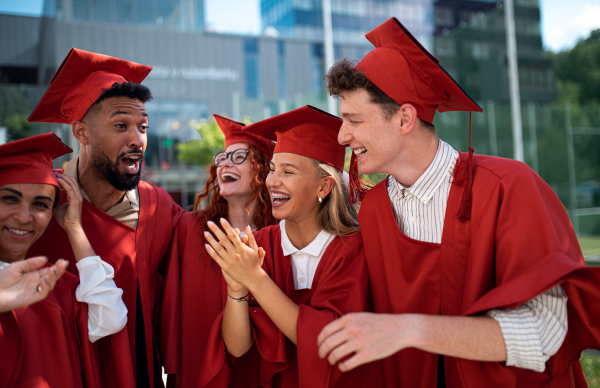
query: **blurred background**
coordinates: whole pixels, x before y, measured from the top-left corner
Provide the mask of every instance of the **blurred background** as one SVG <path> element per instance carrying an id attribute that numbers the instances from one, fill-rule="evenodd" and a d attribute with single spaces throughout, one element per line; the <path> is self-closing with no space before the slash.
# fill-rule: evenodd
<path id="1" fill-rule="evenodd" d="M 214 112 L 248 122 L 260 120 L 310 103 L 337 115 L 336 101 L 327 98 L 322 79 L 330 64 L 341 58 L 360 60 L 372 47 L 363 35 L 391 16 L 395 16 L 440 60 L 442 65 L 485 111 L 473 114 L 473 145 L 477 153 L 495 155 L 524 161 L 554 189 L 569 213 L 588 264 L 600 265 L 600 0 L 143 0 L 0 0 L 0 143 L 52 130 L 76 151 L 56 162 L 58 168 L 77 153 L 78 145 L 70 133 L 70 125 L 28 124 L 27 118 L 47 88 L 50 79 L 71 47 L 106 54 L 155 67 L 144 83 L 151 88 L 155 99 L 148 104 L 150 126 L 143 179 L 165 188 L 185 209 L 194 203 L 195 194 L 204 186 L 206 171 L 213 154 L 223 149 L 223 137 L 211 117 Z M 469 115 L 465 112 L 436 114 L 437 134 L 457 149 L 467 151 Z M 591 387 L 600 387 L 600 358 L 587 352 L 582 361 Z M 374 182 L 383 176 L 368 176 Z"/>
<path id="2" fill-rule="evenodd" d="M 68 125 L 29 124 L 25 121 L 47 88 L 50 79 L 71 47 L 115 56 L 155 67 L 144 83 L 151 88 L 155 99 L 146 105 L 151 117 L 143 179 L 163 187 L 186 209 L 204 183 L 205 168 L 215 152 L 223 148 L 219 130 L 209 119 L 214 112 L 239 120 L 257 121 L 310 103 L 336 114 L 335 101 L 328 101 L 322 79 L 332 61 L 344 58 L 360 60 L 372 47 L 363 35 L 391 16 L 396 16 L 441 62 L 444 67 L 485 111 L 473 114 L 473 144 L 476 152 L 523 160 L 551 185 L 567 209 L 590 262 L 600 259 L 600 61 L 600 0 L 277 0 L 0 0 L 0 143 L 51 130 L 77 151 Z M 468 139 L 468 112 L 436 114 L 437 133 L 457 149 L 466 151 Z"/>

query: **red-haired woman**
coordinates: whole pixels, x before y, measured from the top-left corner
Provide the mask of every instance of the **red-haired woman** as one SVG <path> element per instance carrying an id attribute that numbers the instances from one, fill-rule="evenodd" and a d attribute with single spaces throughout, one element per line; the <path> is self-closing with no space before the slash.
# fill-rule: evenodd
<path id="1" fill-rule="evenodd" d="M 161 316 L 161 343 L 163 363 L 167 374 L 177 374 L 169 377 L 168 387 L 196 387 L 207 341 L 213 322 L 225 306 L 221 271 L 205 250 L 204 232 L 208 221 L 217 222 L 222 218 L 226 218 L 233 227 L 243 231 L 248 224 L 254 230 L 276 223 L 272 215 L 270 195 L 264 181 L 269 172 L 269 164 L 274 147 L 273 143 L 261 137 L 242 131 L 243 124 L 218 115 L 213 115 L 225 137 L 225 150 L 215 155 L 214 162 L 210 167 L 209 176 L 204 188 L 197 196 L 194 206 L 194 211 L 183 215 L 175 232 L 167 276 Z M 210 204 L 201 210 L 201 202 L 210 197 Z"/>

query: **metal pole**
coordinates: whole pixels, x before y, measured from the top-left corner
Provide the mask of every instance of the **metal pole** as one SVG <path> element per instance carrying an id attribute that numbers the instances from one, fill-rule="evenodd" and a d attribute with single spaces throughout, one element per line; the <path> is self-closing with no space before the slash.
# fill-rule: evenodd
<path id="1" fill-rule="evenodd" d="M 493 100 L 489 100 L 488 105 L 486 110 L 487 112 L 489 132 L 490 152 L 491 156 L 498 156 L 497 137 L 496 129 L 495 112 L 495 105 Z"/>
<path id="2" fill-rule="evenodd" d="M 518 70 L 517 55 L 516 36 L 514 16 L 513 0 L 505 0 L 504 4 L 506 31 L 507 43 L 508 71 L 510 91 L 511 111 L 513 134 L 513 139 L 514 159 L 523 161 L 522 126 L 521 118 Z"/>
<path id="3" fill-rule="evenodd" d="M 331 0 L 322 0 L 323 16 L 324 43 L 325 53 L 325 70 L 326 72 L 333 66 L 334 62 L 334 51 L 332 31 L 331 4 Z M 335 115 L 337 112 L 336 100 L 331 96 L 328 95 L 327 99 L 328 103 L 328 112 Z"/>
<path id="4" fill-rule="evenodd" d="M 571 120 L 571 109 L 570 105 L 566 105 L 565 110 L 565 118 L 566 136 L 569 180 L 570 212 L 573 225 L 576 234 L 579 234 L 579 217 L 577 213 L 578 210 L 576 190 L 576 179 L 575 160 L 574 153 L 573 134 Z"/>
<path id="5" fill-rule="evenodd" d="M 532 165 L 533 170 L 539 173 L 539 166 L 537 150 L 537 137 L 536 124 L 535 107 L 535 103 L 531 102 L 528 105 L 528 111 L 530 143 L 530 150 Z"/>

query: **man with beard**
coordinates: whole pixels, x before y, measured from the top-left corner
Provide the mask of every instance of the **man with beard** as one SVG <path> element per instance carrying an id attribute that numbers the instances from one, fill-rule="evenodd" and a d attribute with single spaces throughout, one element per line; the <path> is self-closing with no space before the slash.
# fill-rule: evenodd
<path id="1" fill-rule="evenodd" d="M 162 382 L 152 323 L 159 312 L 153 307 L 160 304 L 162 280 L 161 268 L 165 267 L 164 257 L 176 224 L 183 211 L 164 190 L 139 180 L 147 142 L 148 114 L 143 104 L 152 98 L 150 89 L 140 84 L 150 71 L 150 67 L 108 56 L 72 49 L 50 81 L 51 85 L 29 119 L 30 122 L 47 122 L 71 124 L 73 136 L 80 142 L 80 154 L 66 165 L 64 174 L 73 177 L 78 183 L 85 200 L 83 206 L 83 226 L 96 252 L 115 269 L 115 283 L 123 290 L 123 299 L 128 309 L 128 322 L 125 330 L 96 342 L 99 358 L 98 373 L 105 387 L 161 387 Z M 51 262 L 61 258 L 72 259 L 72 254 L 66 235 L 54 220 L 42 238 L 30 249 L 30 255 L 45 254 Z M 73 266 L 68 269 L 77 274 L 77 269 Z M 66 200 L 61 192 L 61 203 Z"/>

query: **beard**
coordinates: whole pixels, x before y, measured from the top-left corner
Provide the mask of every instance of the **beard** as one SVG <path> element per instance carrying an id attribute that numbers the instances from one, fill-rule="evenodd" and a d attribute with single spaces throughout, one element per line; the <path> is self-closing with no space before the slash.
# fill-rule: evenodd
<path id="1" fill-rule="evenodd" d="M 92 162 L 97 171 L 118 191 L 128 191 L 136 188 L 140 180 L 142 169 L 142 160 L 139 161 L 139 171 L 134 175 L 123 172 L 119 170 L 121 164 L 120 160 L 129 153 L 144 153 L 140 150 L 133 150 L 120 154 L 116 161 L 113 163 L 104 152 L 98 150 L 92 153 Z"/>

